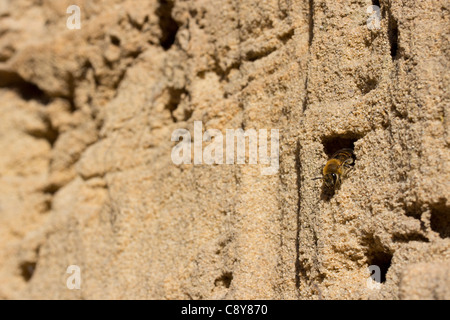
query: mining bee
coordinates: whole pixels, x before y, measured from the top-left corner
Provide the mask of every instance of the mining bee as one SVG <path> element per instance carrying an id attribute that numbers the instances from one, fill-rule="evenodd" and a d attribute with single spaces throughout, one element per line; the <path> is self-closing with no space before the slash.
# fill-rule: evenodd
<path id="1" fill-rule="evenodd" d="M 322 177 L 318 177 L 313 179 L 314 180 L 319 179 L 323 180 L 325 187 L 329 190 L 335 190 L 339 188 L 343 180 L 353 168 L 355 157 L 353 150 L 348 148 L 344 148 L 339 150 L 333 154 L 327 162 L 323 169 L 322 173 Z"/>

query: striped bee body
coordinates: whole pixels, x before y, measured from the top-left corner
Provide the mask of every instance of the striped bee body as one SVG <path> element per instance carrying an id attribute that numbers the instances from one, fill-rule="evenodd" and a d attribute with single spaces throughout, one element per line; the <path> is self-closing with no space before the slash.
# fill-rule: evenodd
<path id="1" fill-rule="evenodd" d="M 331 190 L 335 190 L 339 188 L 342 182 L 342 179 L 346 177 L 349 172 L 353 169 L 354 162 L 355 160 L 355 156 L 352 149 L 344 148 L 346 149 L 341 149 L 334 153 L 327 162 L 323 169 L 321 178 L 324 182 L 326 188 Z"/>

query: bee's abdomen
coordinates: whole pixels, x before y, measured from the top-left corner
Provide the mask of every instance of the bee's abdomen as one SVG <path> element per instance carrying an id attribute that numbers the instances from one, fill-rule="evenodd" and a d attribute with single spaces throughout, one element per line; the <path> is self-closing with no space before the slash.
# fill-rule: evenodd
<path id="1" fill-rule="evenodd" d="M 341 162 L 343 162 L 348 159 L 354 159 L 354 154 L 352 150 L 350 149 L 342 149 L 340 150 L 339 150 L 332 155 L 331 159 L 336 159 L 340 161 Z"/>

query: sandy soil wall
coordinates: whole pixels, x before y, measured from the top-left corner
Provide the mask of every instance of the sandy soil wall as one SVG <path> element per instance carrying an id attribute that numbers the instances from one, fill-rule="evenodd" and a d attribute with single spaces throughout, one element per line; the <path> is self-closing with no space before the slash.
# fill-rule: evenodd
<path id="1" fill-rule="evenodd" d="M 3 0 L 0 7 L 0 298 L 96 299 L 450 299 L 450 109 L 449 88 L 450 44 L 449 1 L 415 1 L 247 0 L 71 1 Z M 171 157 L 176 142 L 170 140 L 175 129 L 188 129 L 194 141 L 194 121 L 201 121 L 203 131 L 217 128 L 224 136 L 227 129 L 279 131 L 279 170 L 270 176 L 261 174 L 267 164 L 174 164 Z M 332 197 L 326 193 L 320 180 L 314 180 L 334 150 L 353 148 L 356 158 L 353 170 Z M 81 29 L 67 29 L 68 6 L 77 5 L 81 10 Z M 80 267 L 81 289 L 69 291 L 67 267 L 73 265 Z M 380 25 L 368 24 L 368 7 L 379 6 Z M 379 266 L 380 283 L 371 283 L 368 266 Z"/>

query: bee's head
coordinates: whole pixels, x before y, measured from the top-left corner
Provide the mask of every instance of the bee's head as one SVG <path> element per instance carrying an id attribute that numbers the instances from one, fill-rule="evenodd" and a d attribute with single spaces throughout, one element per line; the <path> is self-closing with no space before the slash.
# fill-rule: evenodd
<path id="1" fill-rule="evenodd" d="M 334 173 L 329 173 L 325 175 L 323 179 L 325 186 L 330 189 L 334 189 L 338 187 L 340 183 L 340 180 L 338 174 Z"/>

